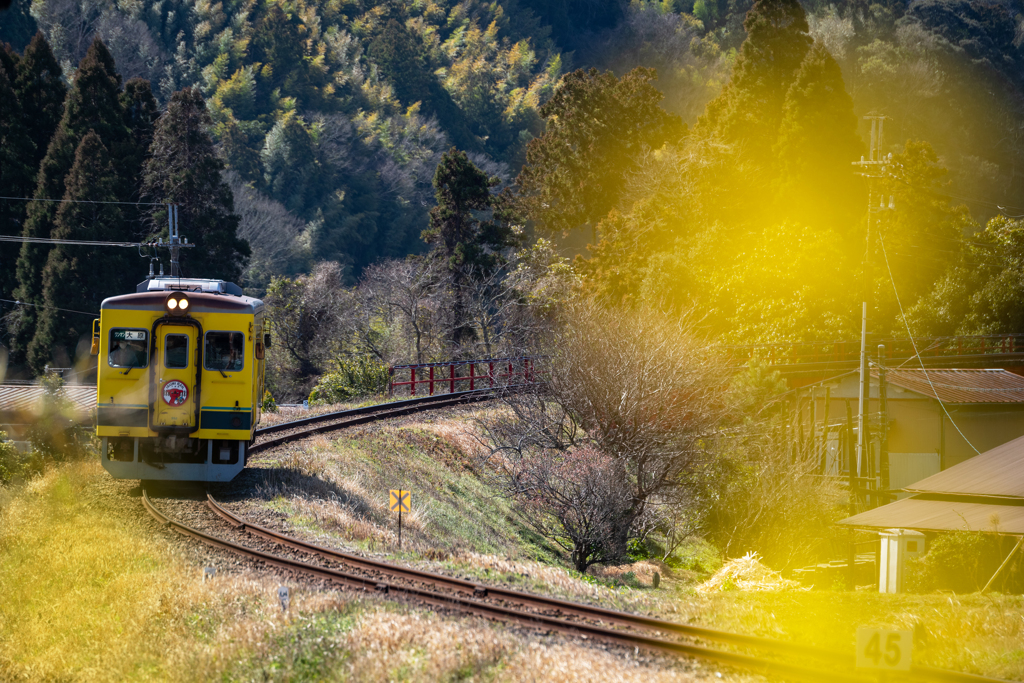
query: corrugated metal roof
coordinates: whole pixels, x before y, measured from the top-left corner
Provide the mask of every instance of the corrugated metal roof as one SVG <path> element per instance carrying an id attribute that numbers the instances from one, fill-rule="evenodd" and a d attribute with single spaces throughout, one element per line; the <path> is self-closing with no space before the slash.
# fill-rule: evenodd
<path id="1" fill-rule="evenodd" d="M 938 473 L 907 486 L 904 490 L 915 492 L 926 492 L 984 496 L 999 496 L 1024 499 L 1024 437 L 1019 437 Z"/>
<path id="2" fill-rule="evenodd" d="M 949 403 L 1024 403 L 1024 378 L 1002 369 L 930 369 L 926 371 L 919 369 L 893 369 L 886 372 L 887 383 Z M 873 371 L 872 376 L 877 377 L 877 373 Z"/>
<path id="3" fill-rule="evenodd" d="M 844 519 L 839 524 L 858 527 L 879 528 L 902 528 L 936 531 L 963 530 L 987 531 L 1010 534 L 1024 534 L 1024 437 L 1020 437 L 943 471 L 909 485 L 903 489 L 916 495 Z"/>
<path id="4" fill-rule="evenodd" d="M 863 528 L 899 528 L 923 531 L 944 531 L 967 530 L 1019 535 L 1024 533 L 1024 506 L 937 500 L 911 497 L 861 513 L 843 520 L 839 524 Z"/>
<path id="5" fill-rule="evenodd" d="M 0 412 L 34 412 L 39 410 L 44 392 L 43 387 L 36 385 L 0 385 Z M 89 385 L 66 385 L 64 389 L 67 396 L 75 407 L 76 411 L 84 413 L 94 410 L 96 403 L 96 387 Z"/>

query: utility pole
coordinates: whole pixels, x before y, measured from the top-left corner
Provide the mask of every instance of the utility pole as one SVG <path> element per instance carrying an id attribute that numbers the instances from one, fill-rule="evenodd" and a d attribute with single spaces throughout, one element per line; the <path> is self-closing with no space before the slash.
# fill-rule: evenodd
<path id="1" fill-rule="evenodd" d="M 888 449 L 888 426 L 887 403 L 886 369 L 884 363 L 885 346 L 879 343 L 878 351 L 879 393 L 880 423 L 879 431 L 880 439 L 879 464 L 880 486 L 881 490 L 888 492 L 890 488 L 890 467 Z M 891 499 L 887 492 L 883 499 L 885 503 Z"/>
<path id="2" fill-rule="evenodd" d="M 875 209 L 873 198 L 874 180 L 884 176 L 886 172 L 886 166 L 891 160 L 891 155 L 883 159 L 882 151 L 884 136 L 884 122 L 887 117 L 875 114 L 870 114 L 862 118 L 871 122 L 871 130 L 869 158 L 852 163 L 861 169 L 861 175 L 867 178 L 868 188 L 868 212 L 865 255 L 863 265 L 864 291 L 864 300 L 862 304 L 862 326 L 860 368 L 859 412 L 858 419 L 857 476 L 868 476 L 873 471 L 870 448 L 868 411 L 870 402 L 870 378 L 867 345 L 868 315 L 868 303 L 872 294 L 871 264 L 873 255 L 872 220 Z M 881 208 L 885 208 L 883 198 Z"/>

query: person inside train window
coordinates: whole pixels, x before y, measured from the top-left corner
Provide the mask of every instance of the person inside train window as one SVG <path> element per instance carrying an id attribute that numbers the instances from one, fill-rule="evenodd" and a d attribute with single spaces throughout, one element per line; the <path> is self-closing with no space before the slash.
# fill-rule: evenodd
<path id="1" fill-rule="evenodd" d="M 115 329 L 111 331 L 111 344 L 108 356 L 108 363 L 111 367 L 132 368 L 138 368 L 145 367 L 148 362 L 148 350 L 143 331 Z"/>
<path id="2" fill-rule="evenodd" d="M 177 334 L 168 334 L 165 338 L 165 367 L 170 369 L 177 368 L 186 368 L 188 365 L 188 339 L 187 335 Z"/>
<path id="3" fill-rule="evenodd" d="M 233 372 L 242 370 L 244 362 L 244 335 L 239 332 L 208 332 L 206 336 L 204 352 L 204 367 L 208 370 L 228 371 Z"/>

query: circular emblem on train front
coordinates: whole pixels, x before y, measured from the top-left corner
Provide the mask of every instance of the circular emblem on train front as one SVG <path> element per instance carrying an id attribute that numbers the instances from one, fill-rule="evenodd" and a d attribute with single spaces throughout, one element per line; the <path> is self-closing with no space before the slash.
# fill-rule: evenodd
<path id="1" fill-rule="evenodd" d="M 186 385 L 182 381 L 174 380 L 167 383 L 163 389 L 163 399 L 166 404 L 172 407 L 180 406 L 185 403 L 188 397 L 188 390 Z"/>

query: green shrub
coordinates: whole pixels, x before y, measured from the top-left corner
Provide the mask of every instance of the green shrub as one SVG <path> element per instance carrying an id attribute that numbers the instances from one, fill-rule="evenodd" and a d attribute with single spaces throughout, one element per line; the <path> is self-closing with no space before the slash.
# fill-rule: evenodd
<path id="1" fill-rule="evenodd" d="M 905 575 L 906 589 L 912 592 L 928 592 L 938 590 L 949 590 L 959 593 L 968 593 L 982 589 L 1001 564 L 1017 539 L 1003 538 L 994 534 L 968 531 L 955 531 L 938 535 L 929 545 L 927 555 L 908 561 Z M 1017 567 L 1009 567 L 998 581 L 996 588 L 1005 588 L 1019 582 Z"/>
<path id="2" fill-rule="evenodd" d="M 322 405 L 342 402 L 357 397 L 383 394 L 387 390 L 390 379 L 388 366 L 368 357 L 339 362 L 337 370 L 322 376 L 309 395 L 309 405 Z"/>
<path id="3" fill-rule="evenodd" d="M 9 440 L 6 432 L 0 430 L 0 484 L 8 484 L 15 476 L 23 476 L 27 460 L 18 450 L 13 443 Z"/>
<path id="4" fill-rule="evenodd" d="M 269 390 L 266 390 L 261 401 L 261 412 L 267 412 L 274 413 L 278 412 L 278 406 L 273 396 Z"/>

